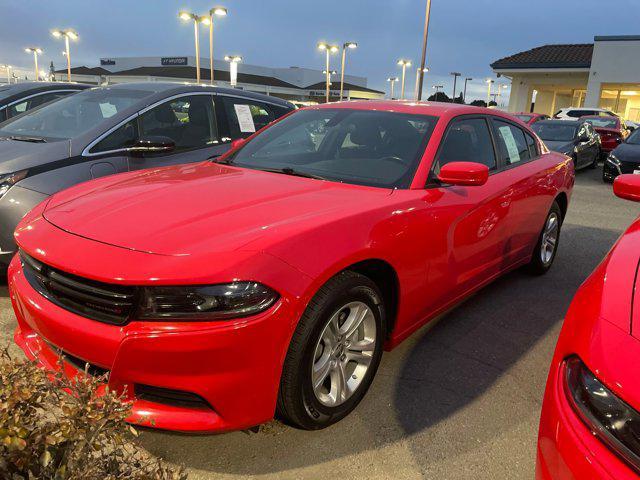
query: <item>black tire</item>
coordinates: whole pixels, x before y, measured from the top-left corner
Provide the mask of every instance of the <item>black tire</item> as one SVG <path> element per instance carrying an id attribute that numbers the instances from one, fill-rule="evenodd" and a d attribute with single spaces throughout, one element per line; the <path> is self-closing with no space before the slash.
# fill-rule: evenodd
<path id="1" fill-rule="evenodd" d="M 563 220 L 562 211 L 556 201 L 554 201 L 548 214 L 545 218 L 545 221 L 536 244 L 531 260 L 527 267 L 528 272 L 534 275 L 540 275 L 544 274 L 550 269 L 557 254 L 560 238 L 562 224 Z M 543 241 L 549 220 L 553 215 L 557 220 L 557 239 L 551 256 L 546 262 L 543 258 Z"/>
<path id="2" fill-rule="evenodd" d="M 303 314 L 293 335 L 283 367 L 278 397 L 277 408 L 278 416 L 286 422 L 301 429 L 314 430 L 324 428 L 342 419 L 355 409 L 366 393 L 372 382 L 381 359 L 386 332 L 385 310 L 381 294 L 376 284 L 367 277 L 351 271 L 344 271 L 332 278 L 316 293 Z M 311 372 L 315 359 L 317 345 L 324 330 L 333 315 L 349 302 L 361 302 L 369 307 L 375 318 L 375 345 L 368 368 L 360 382 L 349 398 L 339 405 L 331 407 L 324 405 L 317 397 L 312 385 Z M 346 378 L 351 381 L 351 375 Z"/>
<path id="3" fill-rule="evenodd" d="M 603 165 L 603 171 L 602 178 L 604 183 L 608 183 L 609 184 L 613 183 L 614 179 L 612 176 L 606 174 L 604 167 Z"/>

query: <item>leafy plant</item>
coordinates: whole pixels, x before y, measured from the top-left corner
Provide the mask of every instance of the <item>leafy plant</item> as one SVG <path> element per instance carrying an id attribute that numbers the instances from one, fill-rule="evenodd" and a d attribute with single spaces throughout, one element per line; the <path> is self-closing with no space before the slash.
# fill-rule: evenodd
<path id="1" fill-rule="evenodd" d="M 134 441 L 139 432 L 123 420 L 130 415 L 131 404 L 121 395 L 105 387 L 107 378 L 81 374 L 71 379 L 62 374 L 46 372 L 31 362 L 13 359 L 6 350 L 0 356 L 0 478 L 15 480 L 40 479 L 51 480 L 185 480 L 187 476 L 183 469 L 176 470 L 141 449 Z"/>

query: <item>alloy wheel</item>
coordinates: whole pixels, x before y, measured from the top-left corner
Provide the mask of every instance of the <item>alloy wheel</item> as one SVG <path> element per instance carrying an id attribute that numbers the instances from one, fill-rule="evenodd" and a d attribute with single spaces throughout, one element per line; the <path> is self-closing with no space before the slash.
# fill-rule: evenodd
<path id="1" fill-rule="evenodd" d="M 552 212 L 548 217 L 544 228 L 540 250 L 541 259 L 543 264 L 548 265 L 552 260 L 554 256 L 557 244 L 559 233 L 559 218 L 556 212 Z"/>

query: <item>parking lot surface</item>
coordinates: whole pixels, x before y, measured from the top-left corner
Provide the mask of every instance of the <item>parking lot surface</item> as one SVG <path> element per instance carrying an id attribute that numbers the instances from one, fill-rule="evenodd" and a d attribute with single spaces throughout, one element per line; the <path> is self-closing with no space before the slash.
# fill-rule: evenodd
<path id="1" fill-rule="evenodd" d="M 395 350 L 384 355 L 380 369 L 370 391 L 354 414 L 330 428 L 317 432 L 304 432 L 287 427 L 275 421 L 261 427 L 258 433 L 239 432 L 212 436 L 184 436 L 165 432 L 145 431 L 141 437 L 142 444 L 152 453 L 188 467 L 193 479 L 258 477 L 292 479 L 306 478 L 483 479 L 533 479 L 538 418 L 548 367 L 563 317 L 576 290 L 639 212 L 638 205 L 615 198 L 609 185 L 603 185 L 599 169 L 578 172 L 576 189 L 563 228 L 559 252 L 553 267 L 545 277 L 531 277 L 520 271 L 514 272 L 492 284 L 447 315 L 434 328 L 421 330 Z M 0 343 L 9 342 L 15 323 L 6 288 L 0 284 Z"/>

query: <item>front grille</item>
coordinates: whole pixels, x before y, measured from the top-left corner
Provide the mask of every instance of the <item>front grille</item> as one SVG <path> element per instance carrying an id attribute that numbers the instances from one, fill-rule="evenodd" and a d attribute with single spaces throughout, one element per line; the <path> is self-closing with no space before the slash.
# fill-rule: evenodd
<path id="1" fill-rule="evenodd" d="M 622 161 L 620 167 L 621 173 L 624 174 L 630 174 L 634 173 L 635 170 L 640 170 L 640 163 L 632 162 L 628 162 Z"/>
<path id="2" fill-rule="evenodd" d="M 137 298 L 137 293 L 135 287 L 122 286 L 109 284 L 86 279 L 64 272 L 49 266 L 20 251 L 20 256 L 25 276 L 33 288 L 53 303 L 76 314 L 95 320 L 112 324 L 121 325 L 127 322 L 135 307 Z"/>

